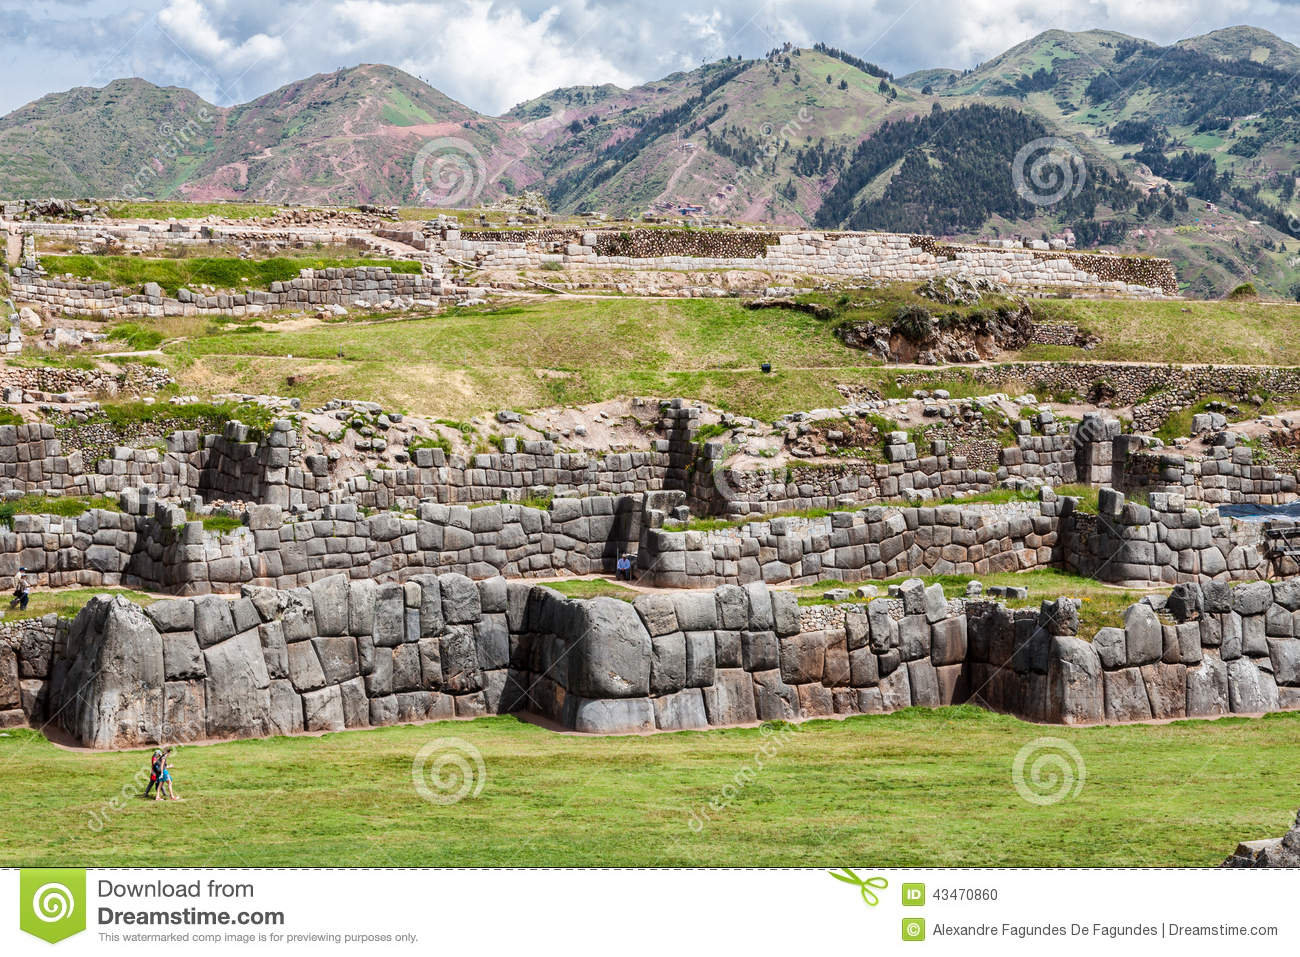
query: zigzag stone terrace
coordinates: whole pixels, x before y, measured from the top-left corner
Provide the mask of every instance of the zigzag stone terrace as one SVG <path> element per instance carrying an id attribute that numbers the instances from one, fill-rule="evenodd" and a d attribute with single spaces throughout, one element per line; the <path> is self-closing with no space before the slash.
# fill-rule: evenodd
<path id="1" fill-rule="evenodd" d="M 972 701 L 1038 721 L 1077 723 L 1270 711 L 1300 705 L 1300 585 L 1284 522 L 1238 523 L 1220 517 L 1214 502 L 1291 502 L 1296 481 L 1225 445 L 1199 461 L 1156 449 L 1097 415 L 1065 427 L 1044 415 L 1021 421 L 996 473 L 973 469 L 938 442 L 924 456 L 902 435 L 889 437 L 884 464 L 863 463 L 833 489 L 727 477 L 717 440 L 696 442 L 700 409 L 675 399 L 658 404 L 660 435 L 647 450 L 596 457 L 556 451 L 552 442 L 504 440 L 502 452 L 465 457 L 413 446 L 407 467 L 344 476 L 329 455 L 311 451 L 290 419 L 277 420 L 264 435 L 230 421 L 221 434 L 173 433 L 165 450 L 120 448 L 89 470 L 79 453 L 66 454 L 48 423 L 0 427 L 0 483 L 11 492 L 118 494 L 120 510 L 92 509 L 78 516 L 18 515 L 0 538 L 0 577 L 29 567 L 43 585 L 127 585 L 184 596 L 141 608 L 120 597 L 96 597 L 72 620 L 53 617 L 4 625 L 0 652 L 0 715 L 7 725 L 57 719 L 77 741 L 98 747 L 322 730 L 501 712 L 531 713 L 580 731 L 610 733 L 691 728 Z M 916 579 L 869 604 L 803 608 L 778 585 L 953 573 L 975 575 L 1046 567 L 1071 569 L 1104 581 L 1176 584 L 1172 598 L 1153 597 L 1125 612 L 1123 626 L 1078 639 L 1077 603 L 1065 597 L 1028 611 L 981 599 L 952 600 Z M 608 572 L 626 551 L 635 552 L 639 582 L 666 590 L 635 599 L 572 599 L 529 579 Z M 895 503 L 900 490 L 932 499 L 1019 482 L 1042 486 L 1037 500 L 1002 505 Z M 206 499 L 239 502 L 244 524 L 233 532 L 208 531 L 181 504 Z M 1100 486 L 1097 515 L 1050 487 L 1075 481 Z M 756 520 L 693 530 L 690 515 L 722 512 Z M 822 517 L 766 516 L 791 501 L 835 511 Z M 541 491 L 555 495 L 548 508 L 512 501 Z"/>

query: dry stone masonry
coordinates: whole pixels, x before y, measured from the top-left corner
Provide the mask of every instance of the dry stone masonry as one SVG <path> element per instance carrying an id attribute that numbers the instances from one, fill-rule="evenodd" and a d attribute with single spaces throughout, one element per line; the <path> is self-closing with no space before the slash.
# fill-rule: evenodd
<path id="1" fill-rule="evenodd" d="M 801 613 L 793 595 L 758 584 L 643 596 L 630 603 L 610 598 L 572 600 L 542 585 L 443 574 L 391 584 L 333 576 L 291 591 L 246 587 L 238 598 L 169 599 L 143 609 L 121 597 L 97 596 L 72 620 L 0 642 L 0 714 L 5 722 L 53 720 L 83 745 L 100 748 L 368 727 L 404 722 L 511 712 L 532 713 L 588 733 L 633 733 L 889 711 L 972 701 L 1035 721 L 1077 724 L 1260 713 L 1300 706 L 1300 582 L 1178 586 L 1162 610 L 1142 602 L 1126 610 L 1123 627 L 1104 628 L 1090 641 L 1079 639 L 1076 601 L 1044 601 L 1039 609 L 1014 609 L 986 600 L 948 600 L 939 586 L 910 579 L 895 596 L 856 606 L 833 621 Z"/>

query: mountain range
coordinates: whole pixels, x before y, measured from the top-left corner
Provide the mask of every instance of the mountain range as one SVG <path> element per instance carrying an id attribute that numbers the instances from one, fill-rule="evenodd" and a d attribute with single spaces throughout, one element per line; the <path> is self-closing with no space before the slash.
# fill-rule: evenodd
<path id="1" fill-rule="evenodd" d="M 1110 31 L 1047 31 L 970 70 L 935 68 L 899 77 L 830 46 L 781 47 L 756 60 L 725 59 L 627 90 L 611 85 L 557 89 L 496 117 L 480 114 L 396 68 L 368 64 L 303 79 L 245 104 L 220 108 L 187 90 L 130 79 L 45 96 L 0 119 L 0 197 L 97 196 L 465 206 L 529 190 L 542 192 L 556 211 L 600 210 L 615 215 L 699 210 L 740 221 L 929 232 L 958 238 L 1074 236 L 1078 245 L 1169 256 L 1192 294 L 1214 295 L 1249 279 L 1262 291 L 1300 296 L 1300 207 L 1293 207 L 1300 155 L 1300 49 L 1266 31 L 1243 25 L 1164 46 Z M 1050 203 L 1026 194 L 1009 173 L 1026 142 L 1053 139 L 1066 143 L 1066 191 Z"/>

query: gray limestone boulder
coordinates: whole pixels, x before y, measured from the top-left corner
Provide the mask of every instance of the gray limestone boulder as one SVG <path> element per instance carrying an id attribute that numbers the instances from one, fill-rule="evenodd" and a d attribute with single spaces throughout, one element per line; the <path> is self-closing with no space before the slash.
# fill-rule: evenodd
<path id="1" fill-rule="evenodd" d="M 743 631 L 740 636 L 741 641 L 742 663 L 744 670 L 749 672 L 764 671 L 779 667 L 779 640 L 774 631 Z"/>
<path id="2" fill-rule="evenodd" d="M 1176 585 L 1169 596 L 1165 607 L 1178 623 L 1190 621 L 1199 615 L 1203 602 L 1201 587 L 1198 583 L 1190 582 Z"/>
<path id="3" fill-rule="evenodd" d="M 749 605 L 749 620 L 748 629 L 752 631 L 771 631 L 775 629 L 774 610 L 769 591 L 763 582 L 754 582 L 744 586 Z"/>
<path id="4" fill-rule="evenodd" d="M 165 668 L 162 638 L 155 626 L 139 607 L 120 597 L 100 596 L 93 597 L 71 623 L 59 667 L 54 669 L 46 691 L 48 712 L 81 743 L 89 747 L 108 748 L 136 746 L 161 740 L 164 699 Z M 24 700 L 24 711 L 33 710 Z M 20 682 L 25 694 L 27 682 Z"/>
<path id="5" fill-rule="evenodd" d="M 348 632 L 355 637 L 371 637 L 374 633 L 374 618 L 378 585 L 373 580 L 360 579 L 349 582 L 348 611 Z"/>
<path id="6" fill-rule="evenodd" d="M 1113 722 L 1130 722 L 1150 719 L 1152 714 L 1141 672 L 1136 666 L 1119 670 L 1103 672 L 1103 684 L 1106 720 Z"/>
<path id="7" fill-rule="evenodd" d="M 291 643 L 287 645 L 288 675 L 294 689 L 300 693 L 318 689 L 326 683 L 325 675 L 315 648 L 311 641 Z"/>
<path id="8" fill-rule="evenodd" d="M 932 624 L 947 617 L 948 609 L 948 603 L 941 584 L 935 584 L 924 588 L 924 615 L 927 622 Z"/>
<path id="9" fill-rule="evenodd" d="M 867 615 L 870 627 L 869 646 L 874 653 L 881 654 L 899 646 L 899 632 L 898 623 L 890 614 L 890 599 L 881 597 L 867 604 Z"/>
<path id="10" fill-rule="evenodd" d="M 226 598 L 214 595 L 208 595 L 194 599 L 194 626 L 197 639 L 201 648 L 207 648 L 231 638 L 236 632 L 231 607 L 231 602 Z"/>
<path id="11" fill-rule="evenodd" d="M 270 679 L 282 679 L 289 678 L 287 644 L 284 639 L 282 627 L 279 621 L 271 621 L 258 626 L 259 639 Z"/>
<path id="12" fill-rule="evenodd" d="M 909 675 L 909 669 L 905 667 L 896 667 L 887 674 L 883 673 L 878 686 L 884 711 L 890 712 L 909 707 L 912 703 Z"/>
<path id="13" fill-rule="evenodd" d="M 918 578 L 906 579 L 899 588 L 899 596 L 903 603 L 903 613 L 907 615 L 926 614 L 926 587 L 923 580 Z"/>
<path id="14" fill-rule="evenodd" d="M 629 603 L 610 598 L 598 598 L 576 604 L 575 633 L 568 655 L 568 687 L 571 692 L 586 698 L 631 698 L 649 694 L 652 653 L 651 638 L 635 609 Z M 712 593 L 703 593 L 709 598 L 709 607 L 713 606 Z M 678 605 L 679 621 L 683 618 Z"/>
<path id="15" fill-rule="evenodd" d="M 717 628 L 734 631 L 740 631 L 749 627 L 749 599 L 744 589 L 737 585 L 722 585 L 714 591 L 717 614 Z M 693 629 L 683 627 L 688 631 Z"/>
<path id="16" fill-rule="evenodd" d="M 654 706 L 647 697 L 638 697 L 609 699 L 583 699 L 575 696 L 572 700 L 572 715 L 569 725 L 578 731 L 595 734 L 625 734 L 651 731 L 656 729 Z"/>
<path id="17" fill-rule="evenodd" d="M 936 707 L 942 705 L 937 672 L 928 657 L 906 662 L 906 668 L 913 706 Z"/>
<path id="18" fill-rule="evenodd" d="M 342 636 L 350 633 L 350 623 L 348 602 L 349 594 L 349 580 L 343 575 L 335 575 L 314 582 L 309 586 L 318 636 Z"/>
<path id="19" fill-rule="evenodd" d="M 360 671 L 356 639 L 349 636 L 330 636 L 316 638 L 311 641 L 319 658 L 326 683 L 337 684 L 360 676 Z"/>
<path id="20" fill-rule="evenodd" d="M 269 690 L 270 680 L 257 631 L 251 630 L 204 649 L 207 677 L 205 689 L 208 733 L 209 737 L 255 737 L 270 733 L 269 714 L 270 707 Z"/>
<path id="21" fill-rule="evenodd" d="M 712 631 L 718 627 L 718 605 L 713 592 L 694 591 L 678 593 L 672 596 L 679 628 L 684 631 Z"/>
<path id="22" fill-rule="evenodd" d="M 1259 615 L 1264 613 L 1273 600 L 1273 586 L 1265 581 L 1237 585 L 1232 590 L 1232 610 L 1241 615 Z"/>
<path id="23" fill-rule="evenodd" d="M 1126 661 L 1129 666 L 1138 666 L 1155 662 L 1161 659 L 1163 652 L 1163 632 L 1162 627 L 1154 611 L 1147 605 L 1139 603 L 1131 606 L 1126 610 L 1124 615 L 1126 642 Z"/>
<path id="24" fill-rule="evenodd" d="M 192 679 L 200 679 L 206 676 L 203 656 L 194 632 L 190 631 L 170 632 L 162 634 L 162 643 L 165 679 L 169 681 L 182 681 Z"/>
<path id="25" fill-rule="evenodd" d="M 1233 713 L 1258 714 L 1278 710 L 1279 696 L 1274 676 L 1258 667 L 1251 658 L 1239 658 L 1227 663 L 1230 708 Z"/>
<path id="26" fill-rule="evenodd" d="M 700 729 L 708 727 L 709 723 L 703 694 L 700 688 L 693 687 L 665 696 L 652 698 L 656 727 L 661 730 L 670 731 Z"/>
<path id="27" fill-rule="evenodd" d="M 159 740 L 165 742 L 198 741 L 207 737 L 206 720 L 205 686 L 202 680 L 167 681 L 164 690 L 164 701 L 165 713 Z"/>
<path id="28" fill-rule="evenodd" d="M 329 731 L 342 731 L 346 727 L 341 690 L 336 684 L 302 694 L 305 730 L 310 732 Z"/>
<path id="29" fill-rule="evenodd" d="M 402 585 L 395 583 L 386 583 L 379 586 L 374 597 L 373 612 L 373 641 L 376 647 L 395 647 L 405 641 L 406 623 L 405 591 Z"/>
<path id="30" fill-rule="evenodd" d="M 686 636 L 679 631 L 668 634 L 651 637 L 652 652 L 649 691 L 655 695 L 666 695 L 681 690 L 686 685 L 687 659 L 687 647 Z M 707 642 L 712 653 L 713 637 L 712 632 L 692 632 L 698 636 L 707 636 Z"/>
<path id="31" fill-rule="evenodd" d="M 469 623 L 448 625 L 443 635 L 439 636 L 439 654 L 442 677 L 442 687 L 454 694 L 462 694 L 480 690 L 482 686 L 482 678 L 478 658 L 473 626 Z M 414 645 L 415 661 L 419 662 L 418 645 Z"/>
<path id="32" fill-rule="evenodd" d="M 1141 666 L 1141 671 L 1152 715 L 1155 719 L 1169 719 L 1186 717 L 1187 667 L 1179 663 L 1158 662 L 1154 664 Z"/>
<path id="33" fill-rule="evenodd" d="M 719 632 L 712 634 L 705 632 L 686 632 L 685 637 L 685 685 L 691 688 L 702 688 L 710 686 L 714 682 L 716 670 L 719 664 L 719 657 L 716 653 L 715 636 L 724 634 L 733 635 L 739 642 L 741 636 L 734 632 Z M 734 664 L 729 663 L 733 656 L 728 656 L 728 667 L 740 666 L 740 651 L 734 657 Z"/>
<path id="34" fill-rule="evenodd" d="M 1186 711 L 1188 717 L 1217 717 L 1230 713 L 1230 698 L 1227 665 L 1217 657 L 1206 656 L 1199 665 L 1187 670 Z"/>
<path id="35" fill-rule="evenodd" d="M 967 649 L 967 621 L 964 614 L 936 622 L 931 626 L 930 645 L 930 654 L 932 662 L 937 666 L 960 664 L 965 660 Z"/>
<path id="36" fill-rule="evenodd" d="M 167 599 L 156 602 L 144 610 L 159 632 L 193 631 L 195 626 L 195 602 L 190 599 Z"/>
<path id="37" fill-rule="evenodd" d="M 1201 581 L 1200 585 L 1202 601 L 1202 611 L 1217 614 L 1227 613 L 1232 610 L 1233 594 L 1233 588 L 1229 583 L 1222 581 Z"/>
<path id="38" fill-rule="evenodd" d="M 302 699 L 287 679 L 274 679 L 270 681 L 269 693 L 268 734 L 277 735 L 288 735 L 304 732 L 304 713 Z"/>
<path id="39" fill-rule="evenodd" d="M 801 713 L 798 694 L 795 688 L 785 683 L 778 669 L 753 673 L 753 689 L 756 712 L 759 721 L 790 720 L 799 720 Z"/>
<path id="40" fill-rule="evenodd" d="M 715 672 L 715 680 L 711 685 L 701 689 L 708 723 L 715 726 L 727 726 L 753 723 L 758 720 L 755 700 L 754 681 L 749 673 L 740 669 L 720 669 Z"/>
<path id="41" fill-rule="evenodd" d="M 1300 638 L 1269 638 L 1267 643 L 1274 676 L 1277 684 L 1285 686 L 1300 686 Z"/>
<path id="42" fill-rule="evenodd" d="M 793 592 L 772 590 L 770 594 L 773 616 L 773 629 L 779 637 L 798 634 L 801 627 L 799 610 L 796 597 Z"/>
<path id="43" fill-rule="evenodd" d="M 824 673 L 827 637 L 825 632 L 809 632 L 780 639 L 779 650 L 780 671 L 783 681 L 794 685 L 821 681 Z"/>
<path id="44" fill-rule="evenodd" d="M 925 614 L 907 614 L 898 623 L 899 648 L 903 661 L 909 661 L 930 656 L 931 626 Z"/>
<path id="45" fill-rule="evenodd" d="M 651 637 L 667 634 L 679 630 L 673 596 L 666 594 L 657 593 L 637 596 L 633 604 Z"/>
<path id="46" fill-rule="evenodd" d="M 1098 655 L 1101 666 L 1108 670 L 1114 670 L 1125 666 L 1127 662 L 1127 640 L 1125 630 L 1117 627 L 1105 627 L 1098 630 L 1092 641 L 1092 646 Z"/>
<path id="47" fill-rule="evenodd" d="M 1048 674 L 1049 698 L 1049 714 L 1052 719 L 1066 725 L 1078 725 L 1099 723 L 1105 719 L 1105 704 L 1102 675 L 1102 662 L 1094 644 L 1072 636 L 1054 636 L 1052 640 Z"/>
<path id="48" fill-rule="evenodd" d="M 440 576 L 441 597 L 445 619 L 448 624 L 462 624 L 476 622 L 481 617 L 481 602 L 478 588 L 470 578 L 456 573 Z"/>

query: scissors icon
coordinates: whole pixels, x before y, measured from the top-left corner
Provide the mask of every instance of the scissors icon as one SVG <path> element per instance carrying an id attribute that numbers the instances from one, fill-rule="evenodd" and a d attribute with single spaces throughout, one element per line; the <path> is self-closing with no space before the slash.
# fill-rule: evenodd
<path id="1" fill-rule="evenodd" d="M 846 867 L 841 869 L 844 873 L 829 872 L 832 877 L 843 882 L 851 884 L 859 888 L 863 899 L 868 906 L 876 906 L 879 902 L 879 898 L 873 889 L 884 890 L 889 886 L 886 878 L 877 876 L 864 879 L 859 877 L 850 869 Z"/>

